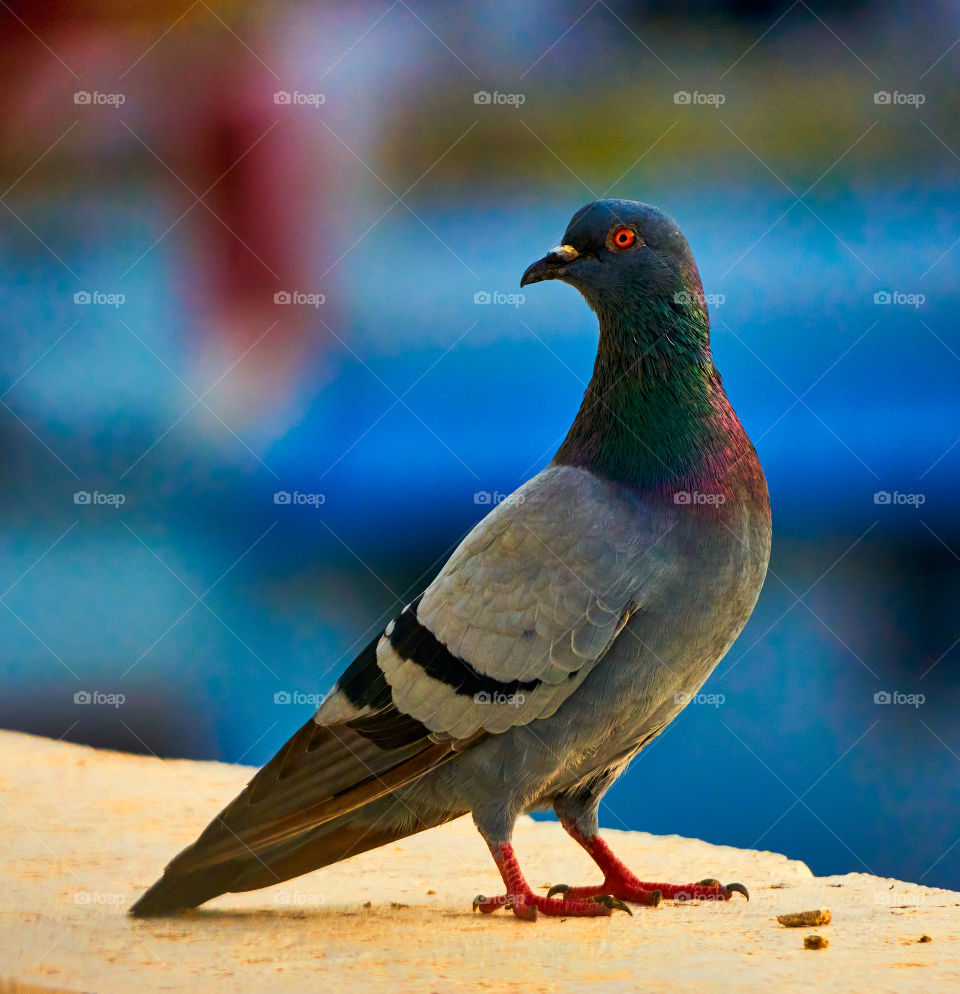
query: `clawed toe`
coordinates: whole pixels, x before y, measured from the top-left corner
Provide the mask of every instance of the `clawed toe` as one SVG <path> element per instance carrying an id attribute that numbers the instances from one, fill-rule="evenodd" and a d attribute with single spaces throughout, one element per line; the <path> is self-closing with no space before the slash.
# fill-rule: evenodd
<path id="1" fill-rule="evenodd" d="M 745 886 L 739 883 L 723 885 L 715 878 L 705 878 L 695 884 L 685 885 L 654 885 L 631 880 L 609 881 L 597 887 L 571 887 L 565 884 L 556 884 L 550 887 L 547 893 L 547 899 L 557 896 L 563 899 L 583 899 L 598 900 L 608 894 L 619 900 L 655 907 L 665 898 L 682 902 L 690 900 L 730 900 L 734 893 L 739 893 L 749 901 L 749 894 Z"/>
<path id="2" fill-rule="evenodd" d="M 493 897 L 477 894 L 472 903 L 473 910 L 488 914 L 492 914 L 503 908 L 509 908 L 518 919 L 535 923 L 539 912 L 552 917 L 570 916 L 581 917 L 610 916 L 615 909 L 631 912 L 615 895 L 603 895 L 585 900 L 569 901 L 571 900 L 543 898 L 528 894 L 506 894 Z"/>
<path id="3" fill-rule="evenodd" d="M 592 898 L 594 902 L 610 909 L 611 914 L 613 910 L 622 910 L 632 917 L 632 912 L 628 906 L 618 898 L 610 894 L 604 894 L 602 895 L 597 895 Z"/>
<path id="4" fill-rule="evenodd" d="M 538 907 L 534 904 L 530 904 L 517 902 L 512 905 L 512 909 L 516 917 L 522 920 L 530 922 L 536 922 L 538 917 Z"/>
<path id="5" fill-rule="evenodd" d="M 566 899 L 590 900 L 605 904 L 611 898 L 619 902 L 629 902 L 652 907 L 659 905 L 663 893 L 657 889 L 648 889 L 632 887 L 628 883 L 609 881 L 596 887 L 579 887 L 573 888 L 565 884 L 557 884 L 550 887 L 547 895 L 548 899 L 556 895 Z M 623 908 L 631 913 L 628 908 Z"/>
<path id="6" fill-rule="evenodd" d="M 717 878 L 706 878 L 698 881 L 697 886 L 715 888 L 723 892 L 725 899 L 729 900 L 734 892 L 741 894 L 749 901 L 749 894 L 745 886 L 739 883 L 733 883 L 723 886 Z"/>

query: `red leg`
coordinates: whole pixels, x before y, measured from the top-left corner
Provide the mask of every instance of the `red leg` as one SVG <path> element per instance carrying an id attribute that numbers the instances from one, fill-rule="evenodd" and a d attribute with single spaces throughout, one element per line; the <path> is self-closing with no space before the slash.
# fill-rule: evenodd
<path id="1" fill-rule="evenodd" d="M 511 843 L 488 843 L 489 847 L 503 879 L 507 894 L 495 897 L 478 896 L 474 899 L 473 908 L 487 914 L 493 913 L 503 907 L 510 907 L 518 918 L 535 922 L 538 912 L 548 915 L 585 917 L 610 916 L 614 907 L 631 913 L 622 902 L 600 890 L 581 899 L 557 899 L 534 894 L 524 879 Z"/>
<path id="2" fill-rule="evenodd" d="M 647 905 L 656 905 L 661 898 L 680 900 L 696 899 L 705 900 L 729 900 L 734 893 L 740 893 L 750 900 L 746 888 L 736 883 L 724 886 L 714 880 L 706 880 L 696 883 L 679 885 L 666 883 L 641 881 L 618 859 L 607 844 L 597 835 L 585 836 L 572 821 L 562 821 L 563 827 L 592 857 L 604 874 L 604 883 L 595 887 L 568 887 L 564 885 L 557 885 L 549 890 L 548 897 L 560 892 L 566 900 L 581 900 L 597 894 L 611 894 L 622 900 Z"/>

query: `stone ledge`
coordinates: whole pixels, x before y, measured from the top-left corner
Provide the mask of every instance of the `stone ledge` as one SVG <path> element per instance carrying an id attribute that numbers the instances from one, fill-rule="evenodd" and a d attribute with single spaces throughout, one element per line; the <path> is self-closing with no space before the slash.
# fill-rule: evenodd
<path id="1" fill-rule="evenodd" d="M 686 992 L 809 989 L 824 991 L 960 990 L 960 894 L 857 873 L 817 879 L 803 863 L 775 853 L 742 850 L 685 838 L 613 831 L 604 833 L 620 856 L 650 879 L 686 880 L 712 876 L 746 883 L 753 899 L 722 904 L 669 904 L 597 920 L 547 919 L 526 925 L 505 912 L 489 917 L 471 914 L 471 898 L 478 892 L 499 893 L 499 876 L 468 818 L 272 888 L 219 898 L 194 914 L 166 920 L 131 920 L 124 912 L 178 849 L 190 841 L 253 774 L 253 769 L 208 762 L 166 761 L 105 751 L 0 731 L 0 847 L 3 877 L 0 901 L 0 994 L 66 990 L 148 994 L 155 991 L 298 992 L 306 990 L 497 991 L 519 984 L 526 993 L 604 989 Z M 516 830 L 516 847 L 531 884 L 593 882 L 598 872 L 556 824 L 523 819 Z M 776 914 L 830 907 L 833 923 L 817 929 L 781 927 Z M 829 949 L 804 950 L 804 937 L 815 932 L 829 939 Z"/>

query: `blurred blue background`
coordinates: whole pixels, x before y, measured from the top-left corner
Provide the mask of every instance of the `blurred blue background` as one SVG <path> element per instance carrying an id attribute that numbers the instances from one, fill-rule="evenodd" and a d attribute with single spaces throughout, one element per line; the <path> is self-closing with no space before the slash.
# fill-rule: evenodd
<path id="1" fill-rule="evenodd" d="M 558 284 L 526 288 L 520 301 L 475 303 L 475 293 L 516 295 L 522 269 L 557 241 L 577 207 L 606 194 L 654 202 L 677 218 L 695 252 L 712 312 L 715 361 L 768 474 L 776 529 L 769 578 L 748 627 L 705 687 L 713 702 L 691 704 L 606 796 L 601 823 L 783 851 L 820 874 L 859 871 L 960 888 L 958 667 L 960 570 L 957 292 L 960 256 L 956 193 L 960 160 L 960 12 L 946 4 L 917 17 L 908 3 L 485 3 L 385 2 L 346 4 L 96 5 L 15 3 L 0 12 L 4 48 L 0 236 L 0 431 L 4 486 L 0 492 L 0 726 L 151 754 L 263 764 L 297 727 L 362 645 L 420 589 L 488 505 L 547 464 L 576 412 L 596 351 L 596 321 L 575 291 Z"/>

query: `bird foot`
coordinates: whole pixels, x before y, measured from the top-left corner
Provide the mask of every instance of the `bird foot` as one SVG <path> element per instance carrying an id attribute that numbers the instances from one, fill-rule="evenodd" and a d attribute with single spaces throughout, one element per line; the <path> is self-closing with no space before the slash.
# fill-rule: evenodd
<path id="1" fill-rule="evenodd" d="M 590 855 L 604 874 L 604 882 L 596 887 L 569 887 L 565 885 L 557 885 L 549 889 L 548 897 L 561 892 L 567 900 L 581 900 L 597 894 L 609 893 L 624 901 L 651 906 L 659 904 L 661 899 L 681 901 L 692 900 L 730 900 L 734 893 L 739 893 L 749 901 L 749 892 L 740 882 L 723 885 L 715 878 L 705 878 L 696 883 L 678 885 L 666 883 L 641 881 L 614 855 L 610 848 L 597 833 L 588 834 L 581 832 L 576 823 L 569 820 L 562 820 L 563 827 Z"/>
<path id="2" fill-rule="evenodd" d="M 473 902 L 473 910 L 487 914 L 491 914 L 505 907 L 509 907 L 517 918 L 527 921 L 536 921 L 539 914 L 558 917 L 597 917 L 610 916 L 614 910 L 620 910 L 632 915 L 628 906 L 612 894 L 595 894 L 580 900 L 555 899 L 527 892 L 515 894 L 506 894 L 493 897 L 478 895 Z"/>
<path id="3" fill-rule="evenodd" d="M 602 894 L 610 894 L 621 900 L 648 906 L 657 906 L 662 899 L 682 901 L 691 900 L 728 900 L 737 892 L 749 900 L 748 890 L 740 883 L 722 885 L 714 878 L 708 878 L 695 883 L 679 885 L 663 883 L 653 883 L 640 881 L 631 874 L 619 873 L 607 877 L 602 884 L 594 887 L 573 887 L 563 884 L 554 885 L 547 893 L 548 898 L 560 893 L 564 900 L 578 901 Z"/>
<path id="4" fill-rule="evenodd" d="M 610 917 L 615 909 L 633 915 L 619 895 L 599 889 L 581 897 L 556 899 L 551 894 L 546 897 L 534 894 L 521 872 L 512 845 L 508 842 L 489 842 L 490 848 L 499 869 L 506 888 L 506 894 L 494 897 L 479 895 L 473 900 L 473 910 L 491 914 L 504 907 L 509 907 L 518 919 L 535 922 L 539 914 L 558 917 Z"/>

